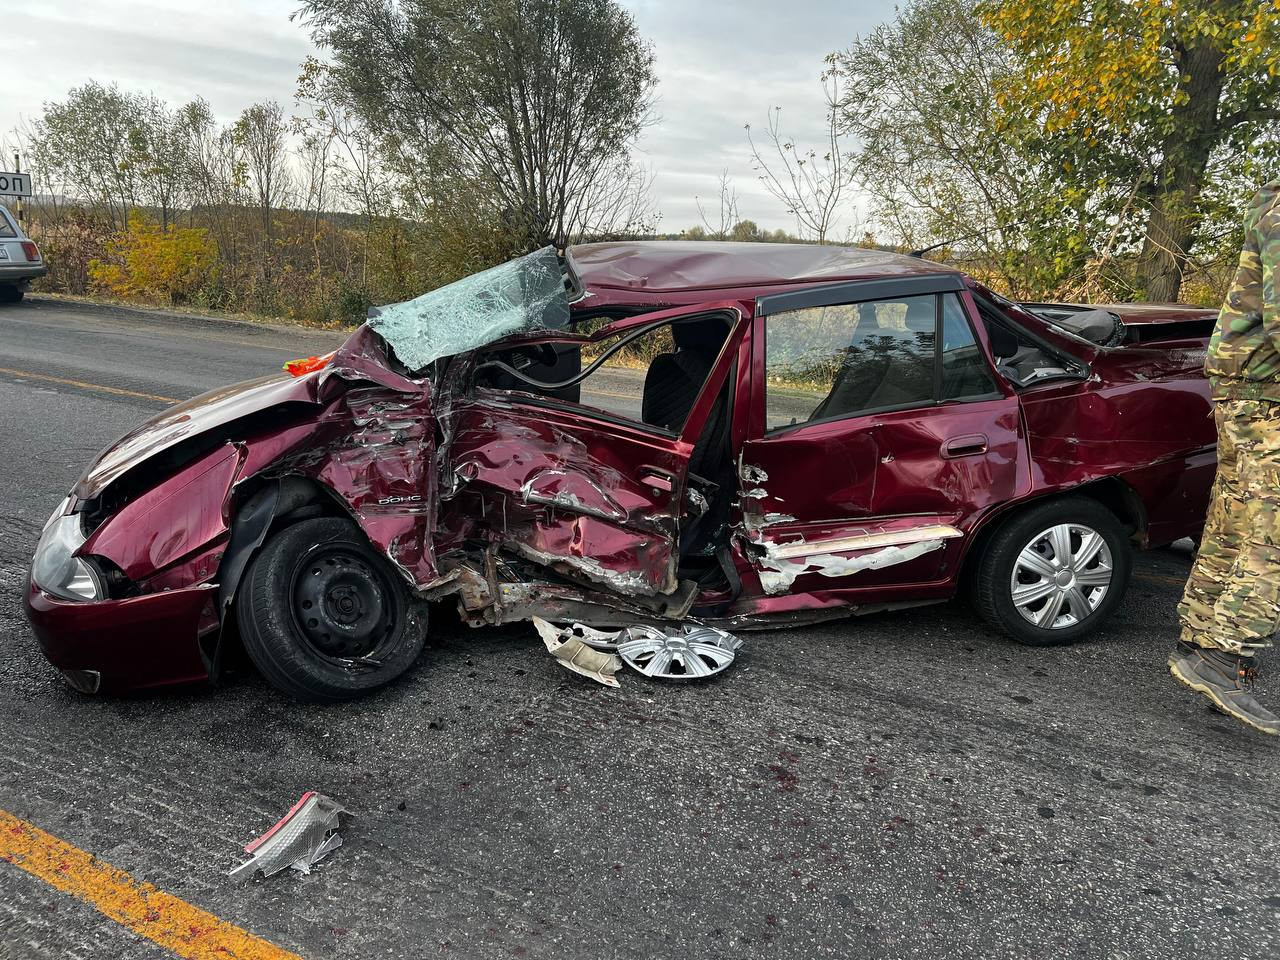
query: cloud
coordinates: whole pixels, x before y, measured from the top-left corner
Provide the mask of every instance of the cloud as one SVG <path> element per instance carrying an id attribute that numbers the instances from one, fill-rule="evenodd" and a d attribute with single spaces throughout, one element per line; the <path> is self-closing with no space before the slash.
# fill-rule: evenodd
<path id="1" fill-rule="evenodd" d="M 752 168 L 744 125 L 762 131 L 772 107 L 781 107 L 782 129 L 799 144 L 821 145 L 825 139 L 825 106 L 819 80 L 827 54 L 848 46 L 856 35 L 870 31 L 890 13 L 885 3 L 828 3 L 812 0 L 622 0 L 635 17 L 639 31 L 653 41 L 659 79 L 657 111 L 661 121 L 647 130 L 640 144 L 640 159 L 655 168 L 655 193 L 663 214 L 662 230 L 676 231 L 699 223 L 695 195 L 715 205 L 721 172 L 727 170 L 737 190 L 741 215 L 769 228 L 795 228 L 782 203 L 768 194 Z"/>
<path id="2" fill-rule="evenodd" d="M 0 131 L 15 127 L 21 118 L 37 116 L 44 102 L 63 98 L 68 90 L 91 79 L 153 93 L 177 104 L 203 95 L 224 122 L 252 103 L 268 99 L 290 102 L 302 59 L 314 50 L 303 30 L 287 18 L 297 4 L 275 0 L 260 3 L 232 0 L 211 4 L 163 4 L 122 0 L 101 0 L 93 5 L 62 0 L 46 0 L 40 4 L 5 11 L 6 38 L 0 42 L 0 58 L 7 76 L 21 76 L 20 97 L 7 96 L 0 105 Z"/>

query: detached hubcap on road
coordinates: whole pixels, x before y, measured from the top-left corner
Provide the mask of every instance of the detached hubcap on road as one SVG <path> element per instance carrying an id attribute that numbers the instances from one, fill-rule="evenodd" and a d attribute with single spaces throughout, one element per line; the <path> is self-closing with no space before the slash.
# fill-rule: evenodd
<path id="1" fill-rule="evenodd" d="M 1113 575 L 1113 558 L 1104 538 L 1090 527 L 1079 524 L 1058 524 L 1038 534 L 1018 555 L 1011 577 L 1011 592 L 1013 604 L 1024 619 L 1042 629 L 1062 629 L 1078 624 L 1097 609 L 1109 590 Z"/>

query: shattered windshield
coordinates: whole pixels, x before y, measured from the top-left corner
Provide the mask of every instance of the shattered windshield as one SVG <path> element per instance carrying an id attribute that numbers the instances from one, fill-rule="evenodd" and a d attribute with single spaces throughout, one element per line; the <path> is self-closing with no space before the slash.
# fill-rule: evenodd
<path id="1" fill-rule="evenodd" d="M 561 261 L 551 246 L 465 278 L 408 301 L 373 309 L 367 324 L 388 342 L 401 362 L 411 370 L 419 370 L 438 359 L 475 349 L 511 334 L 548 329 L 564 329 L 569 325 L 570 311 Z"/>

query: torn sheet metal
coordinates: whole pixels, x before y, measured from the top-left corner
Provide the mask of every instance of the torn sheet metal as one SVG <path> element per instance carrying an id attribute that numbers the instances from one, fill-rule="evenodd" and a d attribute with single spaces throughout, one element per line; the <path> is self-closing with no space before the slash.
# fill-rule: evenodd
<path id="1" fill-rule="evenodd" d="M 772 551 L 759 561 L 762 568 L 759 572 L 760 583 L 767 594 L 776 595 L 787 592 L 799 575 L 817 574 L 827 577 L 844 577 L 866 570 L 874 570 L 910 561 L 944 547 L 946 539 L 937 538 L 899 546 L 892 546 L 851 557 L 846 557 L 833 554 L 814 554 L 795 561 L 775 556 Z"/>
<path id="2" fill-rule="evenodd" d="M 638 477 L 646 464 L 676 476 L 682 469 L 678 455 L 655 452 L 649 444 L 629 444 L 607 431 L 563 426 L 545 411 L 502 410 L 488 400 L 459 404 L 456 430 L 451 445 L 444 526 L 459 526 L 459 513 L 473 524 L 477 515 L 508 551 L 608 588 L 624 596 L 669 594 L 678 588 L 675 542 L 679 532 L 671 504 L 674 493 L 653 494 Z M 465 499 L 468 490 L 480 500 Z"/>
<path id="3" fill-rule="evenodd" d="M 615 674 L 621 669 L 622 661 L 618 656 L 594 649 L 586 644 L 582 636 L 575 634 L 572 628 L 560 629 L 535 615 L 533 622 L 549 652 L 567 669 L 610 687 L 619 687 Z"/>
<path id="4" fill-rule="evenodd" d="M 597 650 L 608 653 L 616 652 L 618 641 L 619 631 L 604 631 L 595 629 L 580 623 L 574 623 L 562 628 L 551 628 L 558 629 L 561 636 L 571 636 L 579 638 L 587 645 Z M 535 621 L 539 619 L 535 617 Z"/>
<path id="5" fill-rule="evenodd" d="M 549 246 L 531 254 L 486 270 L 408 301 L 372 309 L 367 323 L 390 344 L 399 360 L 410 370 L 422 370 L 437 359 L 470 351 L 511 334 L 569 327 L 570 310 L 562 266 L 554 248 Z"/>
<path id="6" fill-rule="evenodd" d="M 303 795 L 284 817 L 265 833 L 245 846 L 244 851 L 253 855 L 251 859 L 230 871 L 231 880 L 242 883 L 248 882 L 260 873 L 266 878 L 290 867 L 308 875 L 314 865 L 343 843 L 339 833 L 340 815 L 348 812 L 342 805 L 323 795 L 310 791 Z"/>
<path id="7" fill-rule="evenodd" d="M 771 543 L 767 545 L 767 555 L 774 559 L 793 559 L 824 554 L 849 552 L 912 544 L 920 541 L 943 540 L 963 537 L 962 531 L 948 524 L 935 524 L 873 533 L 863 533 L 835 538 L 816 540 L 798 540 L 793 542 Z M 766 515 L 766 521 L 776 515 Z"/>

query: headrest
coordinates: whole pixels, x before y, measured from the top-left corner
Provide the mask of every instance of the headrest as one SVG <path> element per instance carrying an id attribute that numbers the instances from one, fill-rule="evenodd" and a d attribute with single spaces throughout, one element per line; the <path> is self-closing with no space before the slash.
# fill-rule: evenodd
<path id="1" fill-rule="evenodd" d="M 714 318 L 677 322 L 672 325 L 672 337 L 677 347 L 681 349 L 710 350 L 719 350 L 727 334 L 726 324 L 722 319 Z"/>

